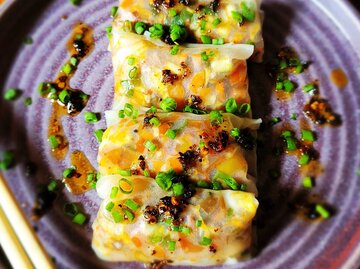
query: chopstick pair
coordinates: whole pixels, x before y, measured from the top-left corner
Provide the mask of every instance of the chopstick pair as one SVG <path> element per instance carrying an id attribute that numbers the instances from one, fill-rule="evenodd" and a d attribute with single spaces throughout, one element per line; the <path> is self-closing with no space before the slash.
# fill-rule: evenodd
<path id="1" fill-rule="evenodd" d="M 47 253 L 38 238 L 35 232 L 26 218 L 10 189 L 7 185 L 4 178 L 0 172 L 0 243 L 11 264 L 15 269 L 19 268 L 24 269 L 38 268 L 45 269 L 51 269 L 55 267 Z"/>

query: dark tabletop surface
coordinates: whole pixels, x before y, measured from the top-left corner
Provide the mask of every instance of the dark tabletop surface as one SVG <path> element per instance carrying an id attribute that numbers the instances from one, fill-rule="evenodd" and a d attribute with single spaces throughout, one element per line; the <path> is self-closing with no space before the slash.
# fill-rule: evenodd
<path id="1" fill-rule="evenodd" d="M 3 252 L 1 248 L 0 249 L 0 269 L 11 269 L 11 267 L 6 258 L 6 257 Z M 360 12 L 360 0 L 350 0 L 350 1 L 356 9 Z"/>

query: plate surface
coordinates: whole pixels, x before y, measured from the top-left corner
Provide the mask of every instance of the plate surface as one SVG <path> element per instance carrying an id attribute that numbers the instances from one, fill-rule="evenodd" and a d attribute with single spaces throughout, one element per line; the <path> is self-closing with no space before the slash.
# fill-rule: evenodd
<path id="1" fill-rule="evenodd" d="M 316 188 L 311 192 L 325 199 L 336 211 L 335 217 L 320 223 L 310 223 L 294 216 L 289 209 L 288 204 L 302 187 L 295 158 L 288 157 L 280 160 L 273 159 L 270 145 L 276 136 L 276 131 L 264 128 L 259 137 L 266 143 L 259 147 L 259 186 L 261 207 L 259 211 L 258 230 L 259 254 L 253 259 L 229 268 L 358 268 L 360 261 L 360 176 L 355 173 L 360 166 L 360 18 L 345 1 L 307 0 L 263 0 L 263 8 L 266 14 L 264 22 L 264 36 L 266 43 L 266 59 L 270 59 L 279 47 L 286 45 L 296 48 L 302 58 L 312 62 L 309 70 L 296 78 L 299 85 L 319 78 L 321 95 L 329 100 L 333 107 L 342 117 L 343 123 L 341 127 L 335 128 L 313 126 L 320 139 L 314 144 L 321 157 L 320 161 L 326 170 L 316 179 Z M 33 104 L 26 108 L 21 100 L 11 103 L 0 100 L 0 150 L 15 149 L 17 166 L 4 174 L 29 217 L 38 183 L 46 183 L 51 177 L 59 177 L 63 169 L 69 165 L 69 158 L 59 163 L 52 158 L 47 140 L 48 119 L 51 112 L 49 101 L 39 98 L 36 88 L 41 81 L 52 81 L 68 57 L 66 43 L 76 22 L 82 21 L 94 28 L 95 48 L 88 58 L 82 62 L 71 82 L 72 87 L 80 89 L 92 96 L 84 111 L 103 111 L 111 107 L 113 86 L 113 79 L 110 53 L 106 50 L 108 43 L 104 28 L 112 23 L 108 11 L 118 1 L 110 0 L 84 0 L 80 7 L 75 7 L 63 0 L 49 1 L 5 1 L 0 7 L 0 93 L 10 87 L 23 89 L 23 96 L 32 96 Z M 106 263 L 97 259 L 90 246 L 92 232 L 91 227 L 100 201 L 94 190 L 76 198 L 65 191 L 57 200 L 53 210 L 38 222 L 34 223 L 38 230 L 39 236 L 59 268 L 144 268 L 141 264 Z M 288 102 L 279 102 L 273 95 L 265 64 L 250 64 L 249 70 L 254 113 L 265 120 L 278 116 L 288 123 L 291 113 L 300 111 L 309 97 L 299 89 Z M 80 150 L 86 153 L 95 168 L 98 144 L 92 134 L 93 130 L 106 127 L 104 120 L 94 125 L 84 124 L 83 113 L 74 118 L 63 117 L 63 125 L 70 142 L 70 151 Z M 65 199 L 82 203 L 86 212 L 91 216 L 89 224 L 84 227 L 75 226 L 62 212 L 62 204 Z M 329 81 L 330 72 L 335 68 L 343 68 L 350 82 L 341 91 Z M 26 164 L 29 160 L 35 162 L 38 168 L 35 176 L 25 177 Z M 282 175 L 280 180 L 269 179 L 269 170 L 279 166 Z M 31 45 L 22 45 L 25 36 L 31 36 L 35 42 Z"/>

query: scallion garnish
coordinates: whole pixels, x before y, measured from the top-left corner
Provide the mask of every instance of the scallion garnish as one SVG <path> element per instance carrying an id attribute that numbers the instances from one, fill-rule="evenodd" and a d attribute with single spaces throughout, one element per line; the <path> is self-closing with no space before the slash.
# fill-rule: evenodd
<path id="1" fill-rule="evenodd" d="M 204 246 L 208 246 L 212 243 L 212 239 L 209 238 L 204 236 L 203 238 L 202 236 L 201 242 L 200 240 L 199 244 Z"/>
<path id="2" fill-rule="evenodd" d="M 188 235 L 191 234 L 191 229 L 189 227 L 185 226 L 180 226 L 180 232 Z"/>
<path id="3" fill-rule="evenodd" d="M 165 135 L 171 139 L 175 139 L 176 137 L 176 131 L 171 129 L 170 129 L 166 131 Z"/>
<path id="4" fill-rule="evenodd" d="M 138 35 L 142 35 L 145 32 L 146 28 L 146 24 L 143 22 L 137 22 L 135 25 L 135 31 Z"/>
<path id="5" fill-rule="evenodd" d="M 148 140 L 146 141 L 145 141 L 144 145 L 148 150 L 152 152 L 156 151 L 157 147 L 152 141 Z"/>
<path id="6" fill-rule="evenodd" d="M 212 40 L 209 36 L 205 35 L 203 35 L 200 37 L 203 44 L 212 44 Z"/>
<path id="7" fill-rule="evenodd" d="M 185 27 L 182 25 L 172 24 L 170 27 L 170 37 L 172 41 L 176 42 L 178 40 L 183 39 L 181 38 L 185 37 L 186 33 Z"/>
<path id="8" fill-rule="evenodd" d="M 232 177 L 220 171 L 217 171 L 215 175 L 214 174 L 214 179 L 219 179 L 224 181 L 224 183 L 228 185 L 231 189 L 235 190 L 239 190 L 240 188 L 239 183 Z"/>
<path id="9" fill-rule="evenodd" d="M 169 13 L 170 17 L 175 17 L 177 14 L 176 10 L 172 8 L 172 9 L 169 10 Z"/>
<path id="10" fill-rule="evenodd" d="M 124 106 L 124 114 L 129 117 L 131 117 L 133 115 L 134 111 L 134 106 L 132 104 L 126 103 Z"/>
<path id="11" fill-rule="evenodd" d="M 273 117 L 270 122 L 271 125 L 274 125 L 280 122 L 281 122 L 281 118 L 279 117 Z"/>
<path id="12" fill-rule="evenodd" d="M 24 102 L 25 107 L 26 106 L 30 106 L 32 103 L 32 99 L 30 97 L 26 97 L 23 102 Z"/>
<path id="13" fill-rule="evenodd" d="M 25 45 L 29 45 L 33 44 L 33 39 L 29 36 L 27 37 L 25 37 L 23 41 L 23 42 Z"/>
<path id="14" fill-rule="evenodd" d="M 74 4 L 72 5 L 77 6 L 81 4 L 82 0 L 69 0 L 71 4 Z"/>
<path id="15" fill-rule="evenodd" d="M 248 114 L 250 112 L 251 108 L 250 104 L 246 103 L 242 103 L 244 104 L 241 104 L 238 110 L 238 114 L 241 116 Z"/>
<path id="16" fill-rule="evenodd" d="M 285 80 L 284 83 L 284 91 L 290 93 L 294 91 L 295 89 L 295 85 L 292 81 L 288 80 Z"/>
<path id="17" fill-rule="evenodd" d="M 60 101 L 64 104 L 67 104 L 69 102 L 70 98 L 70 94 L 68 90 L 65 89 L 61 91 L 58 97 Z"/>
<path id="18" fill-rule="evenodd" d="M 304 92 L 308 93 L 313 92 L 317 90 L 316 86 L 313 84 L 306 84 L 306 85 L 302 87 L 304 88 L 302 88 Z"/>
<path id="19" fill-rule="evenodd" d="M 173 184 L 172 188 L 174 196 L 179 196 L 183 194 L 185 190 L 185 189 L 182 183 L 176 183 L 174 184 Z"/>
<path id="20" fill-rule="evenodd" d="M 236 100 L 233 98 L 231 98 L 227 100 L 225 104 L 225 108 L 226 112 L 230 113 L 234 113 L 237 112 L 238 107 L 237 104 Z"/>
<path id="21" fill-rule="evenodd" d="M 131 211 L 125 208 L 123 210 L 128 220 L 131 222 L 134 220 L 135 216 Z"/>
<path id="22" fill-rule="evenodd" d="M 164 99 L 160 102 L 160 107 L 163 111 L 167 112 L 171 112 L 175 110 L 177 106 L 177 104 L 175 100 L 169 97 L 168 97 Z"/>
<path id="23" fill-rule="evenodd" d="M 176 245 L 176 241 L 174 241 L 170 240 L 169 242 L 168 240 L 168 250 L 172 252 L 173 251 L 175 251 Z"/>
<path id="24" fill-rule="evenodd" d="M 131 79 L 135 79 L 138 73 L 138 69 L 137 67 L 133 67 L 128 73 L 128 77 Z"/>
<path id="25" fill-rule="evenodd" d="M 13 165 L 15 161 L 14 155 L 15 154 L 11 151 L 8 150 L 3 152 L 3 158 L 0 162 L 0 170 L 8 170 Z"/>
<path id="26" fill-rule="evenodd" d="M 125 178 L 121 178 L 119 182 L 119 186 L 120 190 L 123 194 L 128 194 L 132 193 L 134 189 L 134 186 L 133 182 Z M 128 186 L 127 190 L 124 189 L 122 185 L 122 182 L 125 182 Z"/>
<path id="27" fill-rule="evenodd" d="M 253 22 L 255 19 L 255 11 L 247 6 L 245 2 L 242 2 L 241 5 L 241 15 L 248 21 Z"/>
<path id="28" fill-rule="evenodd" d="M 158 39 L 162 37 L 164 33 L 164 30 L 162 25 L 158 23 L 155 24 L 149 28 L 150 36 L 150 37 L 154 39 Z"/>
<path id="29" fill-rule="evenodd" d="M 303 166 L 309 163 L 310 161 L 310 156 L 307 154 L 302 154 L 298 162 L 299 165 L 302 166 Z"/>
<path id="30" fill-rule="evenodd" d="M 164 190 L 168 190 L 171 188 L 172 184 L 172 178 L 173 178 L 175 173 L 173 172 L 175 171 L 171 170 L 167 172 L 160 172 L 156 174 L 155 180 L 160 187 Z"/>
<path id="31" fill-rule="evenodd" d="M 85 112 L 84 114 L 84 118 L 86 123 L 95 123 L 99 121 L 100 117 L 101 116 L 97 113 L 91 112 Z"/>
<path id="32" fill-rule="evenodd" d="M 68 75 L 72 72 L 73 68 L 72 65 L 68 64 L 65 64 L 62 69 L 63 72 Z"/>
<path id="33" fill-rule="evenodd" d="M 112 211 L 112 214 L 111 212 L 114 221 L 115 223 L 119 223 L 119 222 L 123 221 L 123 216 L 120 212 L 116 211 Z"/>
<path id="34" fill-rule="evenodd" d="M 87 218 L 83 213 L 79 213 L 77 214 L 73 217 L 72 222 L 79 225 L 83 225 L 86 222 Z"/>
<path id="35" fill-rule="evenodd" d="M 129 208 L 134 211 L 138 210 L 140 207 L 140 205 L 135 202 L 135 201 L 131 199 L 127 199 L 125 202 L 125 205 Z"/>
<path id="36" fill-rule="evenodd" d="M 135 57 L 128 57 L 128 65 L 132 66 L 133 64 L 134 66 L 135 61 Z"/>
<path id="37" fill-rule="evenodd" d="M 209 57 L 205 51 L 203 53 L 202 51 L 200 55 L 202 60 L 202 61 L 207 62 L 209 59 Z"/>
<path id="38" fill-rule="evenodd" d="M 297 149 L 296 142 L 294 138 L 290 136 L 286 137 L 285 138 L 287 146 L 287 150 L 292 151 L 296 150 Z"/>
<path id="39" fill-rule="evenodd" d="M 11 88 L 7 90 L 4 94 L 4 99 L 7 101 L 13 101 L 17 100 L 20 96 L 21 95 L 21 91 L 17 89 L 13 88 Z"/>
<path id="40" fill-rule="evenodd" d="M 243 17 L 240 12 L 234 11 L 231 12 L 232 17 L 236 22 L 241 23 L 243 22 Z"/>
<path id="41" fill-rule="evenodd" d="M 213 22 L 214 23 L 212 23 L 214 27 L 218 26 L 221 22 L 221 19 L 220 18 L 216 18 Z"/>
<path id="42" fill-rule="evenodd" d="M 49 136 L 48 140 L 50 144 L 51 149 L 55 149 L 58 148 L 59 144 L 57 139 L 55 135 L 50 135 L 52 136 Z"/>
<path id="43" fill-rule="evenodd" d="M 319 204 L 316 204 L 315 209 L 316 212 L 320 214 L 322 218 L 327 219 L 331 216 L 331 215 L 328 209 L 326 209 L 323 205 Z"/>
<path id="44" fill-rule="evenodd" d="M 63 172 L 63 178 L 71 178 L 75 173 L 76 169 L 73 167 L 69 167 L 71 168 L 66 168 Z"/>
<path id="45" fill-rule="evenodd" d="M 47 189 L 52 192 L 54 192 L 58 187 L 58 181 L 56 180 L 51 180 L 49 184 L 47 185 Z"/>
<path id="46" fill-rule="evenodd" d="M 160 126 L 161 124 L 160 120 L 156 117 L 152 117 L 154 118 L 151 118 L 149 122 L 151 122 L 149 123 L 156 127 Z"/>
<path id="47" fill-rule="evenodd" d="M 195 222 L 196 227 L 201 227 L 202 225 L 202 221 L 200 220 L 196 220 L 196 224 Z"/>
<path id="48" fill-rule="evenodd" d="M 212 39 L 212 44 L 215 45 L 223 45 L 225 43 L 225 39 L 223 38 L 220 38 L 216 39 Z"/>
<path id="49" fill-rule="evenodd" d="M 115 17 L 116 13 L 117 15 L 118 7 L 117 6 L 113 6 L 110 11 L 110 13 L 111 17 Z"/>
<path id="50" fill-rule="evenodd" d="M 74 203 L 65 203 L 63 207 L 63 212 L 67 215 L 71 217 L 73 217 L 80 212 L 79 211 L 79 210 L 76 204 Z"/>
<path id="51" fill-rule="evenodd" d="M 196 182 L 196 186 L 199 188 L 209 189 L 212 188 L 212 184 L 209 182 L 204 180 L 200 180 Z"/>
<path id="52" fill-rule="evenodd" d="M 71 65 L 75 67 L 76 67 L 78 63 L 78 59 L 75 57 L 71 57 L 70 62 Z"/>
<path id="53" fill-rule="evenodd" d="M 156 113 L 157 112 L 157 108 L 155 106 L 151 106 L 149 110 L 146 111 L 146 113 Z"/>
<path id="54" fill-rule="evenodd" d="M 310 130 L 301 130 L 301 137 L 303 141 L 307 141 L 314 142 L 316 139 L 314 133 Z"/>
<path id="55" fill-rule="evenodd" d="M 150 177 L 150 172 L 146 169 L 147 170 L 143 170 L 145 171 L 143 172 L 145 177 Z"/>
<path id="56" fill-rule="evenodd" d="M 205 31 L 206 29 L 206 22 L 207 24 L 206 19 L 205 21 L 204 19 L 200 21 L 200 29 L 201 31 Z"/>
<path id="57" fill-rule="evenodd" d="M 105 209 L 109 212 L 111 212 L 115 205 L 111 200 L 108 204 L 107 202 L 107 206 L 106 204 Z"/>
<path id="58" fill-rule="evenodd" d="M 212 125 L 217 125 L 222 123 L 223 122 L 223 118 L 221 112 L 219 111 L 211 111 L 209 115 L 210 119 L 211 126 Z"/>
<path id="59" fill-rule="evenodd" d="M 118 187 L 114 186 L 113 188 L 112 186 L 110 193 L 110 197 L 111 199 L 115 199 L 117 196 L 119 189 Z"/>
<path id="60" fill-rule="evenodd" d="M 99 144 L 100 142 L 101 144 L 103 136 L 104 132 L 104 130 L 100 129 L 98 129 L 94 131 L 94 134 Z"/>
<path id="61" fill-rule="evenodd" d="M 170 53 L 172 55 L 176 55 L 178 52 L 180 48 L 180 46 L 179 45 L 175 45 L 171 48 Z"/>
<path id="62" fill-rule="evenodd" d="M 120 171 L 119 169 L 119 174 L 122 176 L 131 176 L 132 174 L 130 169 L 126 169 L 125 171 L 125 169 L 121 169 Z"/>
<path id="63" fill-rule="evenodd" d="M 119 118 L 125 118 L 125 111 L 123 110 L 119 110 L 118 115 Z"/>
<path id="64" fill-rule="evenodd" d="M 290 119 L 293 120 L 297 120 L 297 114 L 296 113 L 292 113 Z"/>
<path id="65" fill-rule="evenodd" d="M 303 182 L 303 187 L 306 188 L 312 188 L 314 186 L 314 182 L 312 178 L 308 176 L 306 177 L 304 177 Z"/>
<path id="66" fill-rule="evenodd" d="M 215 190 L 221 190 L 223 189 L 222 185 L 219 181 L 215 180 L 213 180 L 212 183 L 212 189 Z"/>

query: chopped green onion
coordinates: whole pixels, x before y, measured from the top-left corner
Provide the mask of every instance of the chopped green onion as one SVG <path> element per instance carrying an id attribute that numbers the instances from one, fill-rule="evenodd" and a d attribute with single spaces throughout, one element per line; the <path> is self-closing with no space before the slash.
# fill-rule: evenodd
<path id="1" fill-rule="evenodd" d="M 100 129 L 98 129 L 94 131 L 94 134 L 99 144 L 100 142 L 101 144 L 103 136 L 104 132 L 104 130 Z"/>
<path id="2" fill-rule="evenodd" d="M 177 14 L 176 10 L 172 8 L 172 9 L 169 10 L 169 13 L 170 17 L 175 17 Z"/>
<path id="3" fill-rule="evenodd" d="M 123 221 L 123 216 L 120 212 L 116 211 L 114 211 L 111 213 L 115 223 L 119 223 L 119 222 Z"/>
<path id="4" fill-rule="evenodd" d="M 176 245 L 176 241 L 174 241 L 170 240 L 169 242 L 168 240 L 168 250 L 171 251 L 175 251 Z"/>
<path id="5" fill-rule="evenodd" d="M 203 35 L 200 37 L 203 44 L 212 44 L 212 41 L 210 37 L 206 35 Z"/>
<path id="6" fill-rule="evenodd" d="M 145 170 L 144 171 L 144 176 L 146 177 L 150 177 L 150 173 L 147 169 Z"/>
<path id="7" fill-rule="evenodd" d="M 76 170 L 74 167 L 69 167 L 71 168 L 66 168 L 63 172 L 63 178 L 71 178 L 74 174 Z"/>
<path id="8" fill-rule="evenodd" d="M 248 114 L 250 112 L 251 108 L 250 104 L 246 103 L 242 104 L 241 104 L 238 110 L 239 115 L 242 116 Z"/>
<path id="9" fill-rule="evenodd" d="M 149 123 L 156 127 L 160 126 L 161 124 L 160 120 L 156 117 L 152 117 L 154 118 L 151 118 L 149 122 L 151 122 Z"/>
<path id="10" fill-rule="evenodd" d="M 146 113 L 156 113 L 157 112 L 157 108 L 155 106 L 151 106 L 149 110 L 146 111 Z"/>
<path id="11" fill-rule="evenodd" d="M 303 141 L 307 141 L 314 142 L 316 139 L 314 133 L 310 130 L 302 130 L 301 132 L 301 136 Z"/>
<path id="12" fill-rule="evenodd" d="M 225 39 L 223 38 L 220 38 L 216 39 L 212 39 L 212 44 L 215 45 L 223 45 L 225 43 Z"/>
<path id="13" fill-rule="evenodd" d="M 7 101 L 14 101 L 20 97 L 21 93 L 21 91 L 17 89 L 13 88 L 11 88 L 7 90 L 4 94 L 4 99 Z"/>
<path id="14" fill-rule="evenodd" d="M 208 113 L 206 111 L 194 108 L 193 109 L 190 105 L 186 105 L 188 106 L 185 106 L 184 110 L 182 111 L 187 112 L 199 115 Z"/>
<path id="15" fill-rule="evenodd" d="M 75 39 L 77 40 L 81 40 L 83 37 L 83 35 L 81 34 L 76 34 Z"/>
<path id="16" fill-rule="evenodd" d="M 247 6 L 245 2 L 242 2 L 241 5 L 242 16 L 248 21 L 253 22 L 255 19 L 255 11 Z"/>
<path id="17" fill-rule="evenodd" d="M 302 87 L 304 88 L 302 88 L 304 92 L 309 93 L 315 91 L 317 89 L 315 85 L 313 84 L 308 84 L 304 86 Z"/>
<path id="18" fill-rule="evenodd" d="M 131 222 L 133 221 L 135 217 L 134 213 L 129 210 L 125 208 L 126 209 L 123 209 L 124 212 L 128 220 Z"/>
<path id="19" fill-rule="evenodd" d="M 94 123 L 98 122 L 100 117 L 99 118 L 99 114 L 92 112 L 85 112 L 84 114 L 84 118 L 86 123 Z"/>
<path id="20" fill-rule="evenodd" d="M 105 208 L 108 212 L 111 212 L 115 205 L 111 200 L 109 203 L 108 202 Z"/>
<path id="21" fill-rule="evenodd" d="M 131 176 L 132 174 L 130 169 L 126 170 L 123 170 L 123 169 L 119 171 L 119 174 L 122 176 Z"/>
<path id="22" fill-rule="evenodd" d="M 217 125 L 222 123 L 223 122 L 223 118 L 221 112 L 219 111 L 211 111 L 209 115 L 210 119 L 211 125 Z"/>
<path id="23" fill-rule="evenodd" d="M 205 62 L 207 62 L 209 59 L 209 57 L 205 51 L 203 52 L 201 52 L 200 56 L 201 54 L 201 59 Z"/>
<path id="24" fill-rule="evenodd" d="M 206 29 L 206 25 L 207 21 L 203 19 L 203 20 L 200 21 L 200 29 L 201 31 L 205 31 Z"/>
<path id="25" fill-rule="evenodd" d="M 185 9 L 183 9 L 180 14 L 180 16 L 181 20 L 185 22 L 186 21 L 192 18 L 193 14 L 192 13 Z"/>
<path id="26" fill-rule="evenodd" d="M 298 162 L 299 165 L 302 166 L 303 166 L 309 163 L 310 161 L 310 156 L 307 154 L 303 154 L 300 158 Z"/>
<path id="27" fill-rule="evenodd" d="M 133 182 L 125 178 L 121 178 L 119 181 L 119 187 L 121 192 L 125 194 L 129 194 L 133 192 L 134 188 L 134 186 Z M 124 190 L 121 185 L 121 182 L 124 182 L 130 186 L 130 190 Z"/>
<path id="28" fill-rule="evenodd" d="M 94 173 L 92 172 L 88 173 L 87 174 L 87 182 L 92 182 L 94 179 Z"/>
<path id="29" fill-rule="evenodd" d="M 316 204 L 315 208 L 316 212 L 320 214 L 322 218 L 327 219 L 328 219 L 331 215 L 328 209 L 326 209 L 323 205 L 319 204 Z"/>
<path id="30" fill-rule="evenodd" d="M 125 118 L 125 111 L 123 110 L 119 110 L 118 115 L 119 118 Z"/>
<path id="31" fill-rule="evenodd" d="M 162 37 L 164 33 L 164 30 L 162 25 L 158 23 L 155 24 L 149 28 L 150 36 L 150 37 L 154 39 L 158 39 Z"/>
<path id="32" fill-rule="evenodd" d="M 117 197 L 119 189 L 118 187 L 114 186 L 113 188 L 112 186 L 110 193 L 110 197 L 111 199 L 115 199 Z"/>
<path id="33" fill-rule="evenodd" d="M 220 171 L 217 171 L 214 177 L 214 179 L 220 179 L 224 181 L 231 189 L 235 190 L 239 190 L 240 188 L 240 187 L 237 181 L 232 177 Z"/>
<path id="34" fill-rule="evenodd" d="M 68 75 L 72 72 L 73 68 L 72 65 L 68 64 L 65 64 L 62 69 L 63 72 Z"/>
<path id="35" fill-rule="evenodd" d="M 171 112 L 175 110 L 177 106 L 177 104 L 175 100 L 169 97 L 168 97 L 164 99 L 160 102 L 160 107 L 163 111 L 167 112 Z"/>
<path id="36" fill-rule="evenodd" d="M 146 141 L 145 141 L 144 145 L 148 150 L 152 152 L 156 151 L 157 147 L 152 141 L 148 140 Z"/>
<path id="37" fill-rule="evenodd" d="M 67 104 L 69 102 L 70 98 L 70 94 L 68 90 L 65 89 L 61 91 L 58 98 L 59 98 L 59 99 L 63 104 Z"/>
<path id="38" fill-rule="evenodd" d="M 157 173 L 156 177 L 155 178 L 156 183 L 164 190 L 168 190 L 171 188 L 172 184 L 172 179 L 174 176 L 174 172 L 175 171 L 171 170 L 167 172 L 161 172 Z"/>
<path id="39" fill-rule="evenodd" d="M 173 226 L 172 227 L 172 231 L 176 232 L 180 232 L 180 227 L 176 225 L 175 225 Z"/>
<path id="40" fill-rule="evenodd" d="M 297 114 L 296 113 L 292 113 L 290 118 L 292 119 L 290 120 L 297 120 Z"/>
<path id="41" fill-rule="evenodd" d="M 56 180 L 51 180 L 49 184 L 48 183 L 47 188 L 48 190 L 53 192 L 54 191 L 58 188 L 58 181 Z"/>
<path id="42" fill-rule="evenodd" d="M 240 190 L 242 191 L 246 191 L 248 187 L 247 184 L 241 183 L 240 186 Z"/>
<path id="43" fill-rule="evenodd" d="M 199 245 L 208 246 L 212 243 L 212 239 L 209 238 L 204 236 L 199 243 L 201 244 Z"/>
<path id="44" fill-rule="evenodd" d="M 82 1 L 83 0 L 69 0 L 71 4 L 72 4 L 76 6 L 80 5 Z"/>
<path id="45" fill-rule="evenodd" d="M 212 183 L 212 189 L 215 190 L 221 190 L 223 189 L 222 185 L 219 181 L 215 180 L 213 180 Z"/>
<path id="46" fill-rule="evenodd" d="M 131 117 L 132 116 L 134 112 L 134 108 L 132 104 L 126 103 L 124 106 L 124 114 L 129 117 Z"/>
<path id="47" fill-rule="evenodd" d="M 185 226 L 180 226 L 180 232 L 185 234 L 189 234 L 187 235 L 191 234 L 191 229 L 189 227 Z"/>
<path id="48" fill-rule="evenodd" d="M 312 188 L 314 186 L 314 182 L 312 178 L 308 176 L 304 178 L 303 181 L 303 186 L 306 188 Z"/>
<path id="49" fill-rule="evenodd" d="M 195 222 L 196 227 L 201 227 L 202 225 L 202 221 L 200 220 L 196 220 L 196 224 Z"/>
<path id="50" fill-rule="evenodd" d="M 128 57 L 128 65 L 132 66 L 133 64 L 134 66 L 135 61 L 135 57 Z"/>
<path id="51" fill-rule="evenodd" d="M 292 81 L 288 80 L 285 80 L 284 83 L 284 91 L 289 93 L 294 91 L 295 87 L 295 85 Z"/>
<path id="52" fill-rule="evenodd" d="M 293 133 L 291 131 L 287 130 L 286 130 L 282 132 L 281 136 L 285 138 L 288 137 L 292 137 L 293 135 Z"/>
<path id="53" fill-rule="evenodd" d="M 171 139 L 173 139 L 173 141 L 176 137 L 176 132 L 177 131 L 173 130 L 170 129 L 166 131 L 165 135 Z"/>
<path id="54" fill-rule="evenodd" d="M 284 59 L 282 59 L 279 64 L 279 68 L 282 70 L 287 68 L 288 66 L 288 64 L 286 60 Z M 282 76 L 281 77 L 279 73 L 279 79 L 282 80 Z M 285 75 L 282 73 L 281 73 L 281 75 Z"/>
<path id="55" fill-rule="evenodd" d="M 184 26 L 182 25 L 172 24 L 170 27 L 170 36 L 171 40 L 175 42 L 180 39 L 184 37 L 186 35 L 186 31 Z"/>
<path id="56" fill-rule="evenodd" d="M 273 117 L 271 120 L 270 124 L 273 125 L 277 124 L 277 123 L 281 122 L 281 118 L 279 117 Z"/>
<path id="57" fill-rule="evenodd" d="M 51 135 L 48 140 L 50 144 L 51 149 L 55 149 L 58 148 L 59 144 L 57 139 L 55 135 Z"/>
<path id="58" fill-rule="evenodd" d="M 137 75 L 138 71 L 138 68 L 136 67 L 134 67 L 129 71 L 128 76 L 130 79 L 135 79 Z"/>
<path id="59" fill-rule="evenodd" d="M 290 136 L 286 137 L 285 138 L 287 146 L 287 150 L 292 151 L 296 150 L 297 149 L 296 142 L 294 138 Z"/>
<path id="60" fill-rule="evenodd" d="M 237 104 L 236 100 L 233 98 L 231 98 L 226 101 L 225 106 L 226 112 L 230 113 L 234 113 L 236 112 L 238 107 Z"/>
<path id="61" fill-rule="evenodd" d="M 25 107 L 26 106 L 30 106 L 32 103 L 32 99 L 30 97 L 26 97 L 23 102 L 24 102 Z"/>
<path id="62" fill-rule="evenodd" d="M 200 180 L 196 182 L 196 186 L 200 188 L 210 189 L 212 186 L 212 184 L 211 183 L 204 180 Z"/>
<path id="63" fill-rule="evenodd" d="M 284 89 L 284 83 L 280 81 L 278 82 L 276 82 L 276 90 L 280 90 Z"/>
<path id="64" fill-rule="evenodd" d="M 49 89 L 49 84 L 47 83 L 41 82 L 38 87 L 38 93 L 42 96 L 44 96 L 48 94 L 49 90 L 48 87 Z"/>
<path id="65" fill-rule="evenodd" d="M 67 215 L 71 217 L 73 217 L 79 213 L 79 211 L 77 205 L 74 203 L 65 203 L 63 207 L 63 212 Z"/>
<path id="66" fill-rule="evenodd" d="M 30 37 L 25 37 L 23 41 L 23 42 L 25 45 L 29 45 L 33 44 L 33 39 Z"/>
<path id="67" fill-rule="evenodd" d="M 300 64 L 296 66 L 295 69 L 295 73 L 298 74 L 302 73 L 304 70 L 304 66 L 301 64 Z"/>
<path id="68" fill-rule="evenodd" d="M 125 201 L 125 205 L 129 208 L 134 211 L 138 210 L 140 207 L 141 206 L 137 204 L 134 200 L 130 199 L 129 199 Z"/>
<path id="69" fill-rule="evenodd" d="M 243 17 L 240 12 L 234 11 L 232 11 L 231 14 L 233 19 L 239 23 L 242 23 L 243 21 Z"/>
<path id="70" fill-rule="evenodd" d="M 145 32 L 146 28 L 146 24 L 143 22 L 137 22 L 135 25 L 135 31 L 138 35 L 142 35 Z"/>
<path id="71" fill-rule="evenodd" d="M 105 27 L 105 29 L 106 33 L 107 31 L 107 34 L 111 34 L 112 32 L 112 26 L 109 26 Z"/>
<path id="72" fill-rule="evenodd" d="M 218 26 L 221 22 L 221 19 L 220 18 L 216 18 L 213 22 L 214 23 L 212 23 L 214 27 Z"/>
<path id="73" fill-rule="evenodd" d="M 78 61 L 79 60 L 75 57 L 71 57 L 70 62 L 71 65 L 75 67 L 76 65 L 77 67 Z"/>
<path id="74" fill-rule="evenodd" d="M 240 134 L 240 130 L 237 128 L 233 128 L 230 132 L 230 136 L 235 138 L 239 136 Z"/>
<path id="75" fill-rule="evenodd" d="M 178 52 L 180 48 L 180 46 L 178 45 L 174 45 L 171 49 L 170 51 L 171 55 L 176 55 Z"/>
<path id="76" fill-rule="evenodd" d="M 115 17 L 116 14 L 118 10 L 118 7 L 117 6 L 113 6 L 111 9 L 110 13 L 111 17 Z"/>
<path id="77" fill-rule="evenodd" d="M 185 190 L 185 189 L 182 183 L 176 183 L 174 184 L 173 184 L 172 188 L 174 196 L 179 196 L 183 194 Z"/>

